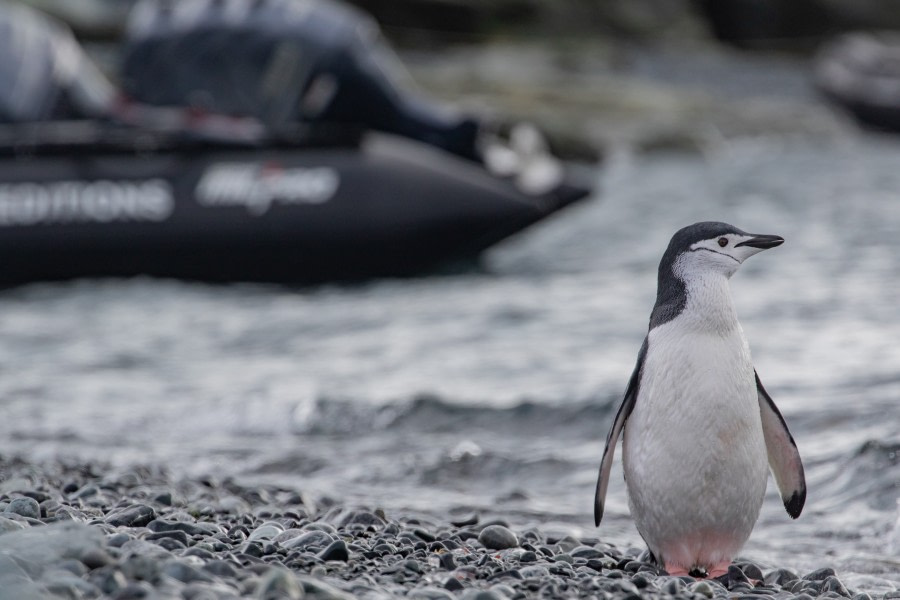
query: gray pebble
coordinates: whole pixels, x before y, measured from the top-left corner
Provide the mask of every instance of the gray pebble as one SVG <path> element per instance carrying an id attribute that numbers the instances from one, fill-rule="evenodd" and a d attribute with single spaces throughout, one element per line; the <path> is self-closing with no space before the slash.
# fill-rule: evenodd
<path id="1" fill-rule="evenodd" d="M 409 592 L 407 598 L 422 600 L 451 600 L 455 597 L 445 589 L 435 587 L 425 586 L 427 587 L 417 588 Z"/>
<path id="2" fill-rule="evenodd" d="M 783 586 L 788 583 L 798 580 L 799 576 L 795 573 L 786 569 L 780 568 L 766 574 L 763 579 L 763 582 L 767 585 L 776 585 Z"/>
<path id="3" fill-rule="evenodd" d="M 145 526 L 156 518 L 156 512 L 152 507 L 141 504 L 134 505 L 114 510 L 109 512 L 105 519 L 106 523 L 113 526 L 138 527 Z"/>
<path id="4" fill-rule="evenodd" d="M 249 541 L 264 540 L 272 540 L 280 534 L 284 532 L 284 528 L 278 523 L 270 521 L 261 525 L 252 531 L 247 538 Z"/>
<path id="5" fill-rule="evenodd" d="M 318 557 L 324 561 L 330 561 L 334 560 L 347 562 L 349 559 L 349 552 L 346 543 L 342 540 L 335 540 L 320 553 L 319 553 Z"/>
<path id="6" fill-rule="evenodd" d="M 549 577 L 550 573 L 546 567 L 538 565 L 527 565 L 529 566 L 522 567 L 518 569 L 520 574 L 523 578 L 544 578 Z"/>
<path id="7" fill-rule="evenodd" d="M 837 576 L 830 576 L 823 581 L 822 592 L 835 592 L 841 596 L 848 597 L 852 596 Z"/>
<path id="8" fill-rule="evenodd" d="M 491 549 L 500 550 L 518 546 L 518 540 L 515 534 L 511 530 L 504 526 L 500 525 L 491 525 L 484 528 L 478 536 L 478 541 L 487 548 Z"/>
<path id="9" fill-rule="evenodd" d="M 836 574 L 832 568 L 827 567 L 825 568 L 821 568 L 805 575 L 802 579 L 809 581 L 823 581 L 831 576 L 835 576 Z"/>
<path id="10" fill-rule="evenodd" d="M 169 560 L 163 566 L 161 572 L 166 575 L 184 583 L 189 583 L 198 581 L 203 582 L 211 582 L 215 580 L 209 574 L 205 573 L 198 569 L 183 562 L 176 560 Z"/>
<path id="11" fill-rule="evenodd" d="M 28 497 L 20 497 L 12 500 L 4 512 L 20 515 L 24 517 L 35 519 L 39 519 L 41 514 L 39 504 L 35 499 Z"/>
<path id="12" fill-rule="evenodd" d="M 99 548 L 90 548 L 81 554 L 79 558 L 80 562 L 86 567 L 91 570 L 106 566 L 112 564 L 114 561 L 108 553 Z"/>
<path id="13" fill-rule="evenodd" d="M 444 588 L 450 591 L 459 591 L 464 589 L 463 585 L 456 577 L 451 577 L 447 579 L 444 585 Z"/>
<path id="14" fill-rule="evenodd" d="M 293 539 L 285 541 L 281 545 L 285 548 L 301 550 L 314 547 L 324 548 L 331 544 L 334 540 L 331 535 L 323 531 L 313 530 Z"/>
<path id="15" fill-rule="evenodd" d="M 27 527 L 28 525 L 22 522 L 0 516 L 0 534 L 8 532 L 21 530 Z"/>

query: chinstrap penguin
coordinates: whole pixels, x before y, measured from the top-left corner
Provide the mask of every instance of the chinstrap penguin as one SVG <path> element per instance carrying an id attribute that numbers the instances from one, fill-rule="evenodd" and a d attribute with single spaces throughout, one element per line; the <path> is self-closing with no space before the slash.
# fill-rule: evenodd
<path id="1" fill-rule="evenodd" d="M 726 223 L 702 222 L 680 229 L 673 237 L 659 264 L 657 300 L 650 317 L 649 327 L 622 402 L 607 437 L 595 494 L 595 524 L 600 525 L 616 442 L 623 431 L 623 464 L 630 510 L 638 530 L 658 564 L 670 574 L 716 577 L 725 574 L 732 560 L 748 538 L 757 519 L 764 497 L 769 466 L 773 473 L 788 515 L 797 519 L 805 503 L 806 487 L 800 455 L 784 420 L 755 371 L 744 333 L 737 319 L 728 282 L 746 258 L 784 243 L 779 236 L 748 234 Z"/>

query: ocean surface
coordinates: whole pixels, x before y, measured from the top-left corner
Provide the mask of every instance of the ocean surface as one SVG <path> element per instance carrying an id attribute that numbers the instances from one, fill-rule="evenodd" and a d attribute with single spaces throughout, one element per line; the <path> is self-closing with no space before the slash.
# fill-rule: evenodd
<path id="1" fill-rule="evenodd" d="M 760 375 L 792 429 L 806 466 L 810 496 L 799 521 L 788 518 L 771 482 L 761 517 L 743 555 L 767 565 L 785 566 L 801 573 L 833 565 L 848 587 L 876 592 L 900 588 L 900 146 L 889 138 L 860 137 L 834 143 L 763 138 L 727 143 L 711 154 L 613 156 L 596 175 L 601 192 L 595 199 L 550 219 L 487 254 L 483 269 L 457 275 L 300 289 L 265 286 L 216 286 L 144 279 L 33 285 L 0 292 L 0 452 L 41 460 L 57 458 L 162 464 L 174 472 L 291 485 L 312 495 L 436 520 L 475 513 L 505 519 L 518 529 L 536 526 L 640 548 L 641 541 L 629 517 L 618 452 L 604 521 L 598 530 L 592 524 L 593 489 L 606 433 L 633 367 L 654 299 L 657 263 L 673 231 L 698 220 L 723 220 L 751 232 L 782 235 L 787 243 L 750 259 L 732 280 L 733 295 Z"/>

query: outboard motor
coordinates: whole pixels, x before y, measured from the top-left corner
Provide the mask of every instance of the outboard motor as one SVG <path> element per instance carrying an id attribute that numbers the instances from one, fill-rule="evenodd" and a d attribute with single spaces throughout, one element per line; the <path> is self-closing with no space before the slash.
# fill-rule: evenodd
<path id="1" fill-rule="evenodd" d="M 66 26 L 41 13 L 21 4 L 0 0 L 0 123 L 21 123 L 71 119 L 108 117 L 115 93 L 113 87 L 86 55 Z"/>
<path id="2" fill-rule="evenodd" d="M 337 124 L 351 128 L 380 130 L 417 139 L 468 158 L 475 158 L 478 122 L 425 102 L 397 85 L 404 77 L 399 61 L 382 39 L 375 20 L 355 8 L 330 0 L 140 0 L 134 8 L 128 29 L 121 76 L 124 93 L 135 102 L 159 106 L 181 107 L 198 112 L 257 118 L 275 137 L 290 138 L 297 130 L 295 125 Z"/>

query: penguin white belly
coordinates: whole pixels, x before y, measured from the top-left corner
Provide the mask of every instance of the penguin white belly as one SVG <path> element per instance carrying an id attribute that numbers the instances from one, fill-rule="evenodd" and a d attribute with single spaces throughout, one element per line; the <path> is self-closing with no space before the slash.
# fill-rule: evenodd
<path id="1" fill-rule="evenodd" d="M 623 463 L 632 515 L 642 536 L 660 563 L 689 570 L 697 566 L 709 570 L 730 561 L 747 540 L 758 517 L 767 482 L 768 465 L 752 362 L 739 324 L 729 331 L 699 331 L 680 323 L 677 318 L 650 331 L 647 353 L 634 408 L 624 429 Z"/>

